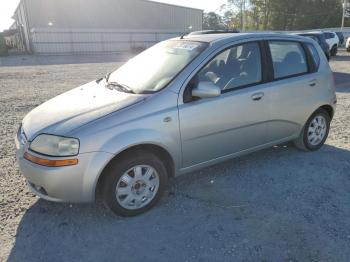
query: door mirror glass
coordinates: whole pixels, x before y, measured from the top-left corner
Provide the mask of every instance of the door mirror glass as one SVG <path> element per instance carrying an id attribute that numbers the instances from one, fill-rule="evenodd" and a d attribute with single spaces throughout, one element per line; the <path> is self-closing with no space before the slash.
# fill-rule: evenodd
<path id="1" fill-rule="evenodd" d="M 206 81 L 204 82 L 199 82 L 197 86 L 192 91 L 192 97 L 207 98 L 220 96 L 221 92 L 221 89 L 212 82 L 210 81 Z"/>

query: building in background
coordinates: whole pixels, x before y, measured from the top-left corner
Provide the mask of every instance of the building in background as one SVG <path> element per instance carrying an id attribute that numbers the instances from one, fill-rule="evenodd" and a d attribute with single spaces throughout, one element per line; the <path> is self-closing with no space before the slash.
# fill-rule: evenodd
<path id="1" fill-rule="evenodd" d="M 203 10 L 143 0 L 21 0 L 14 14 L 15 24 L 15 29 L 20 37 L 25 51 L 41 54 L 95 53 L 128 51 L 134 49 L 146 48 L 157 42 L 180 35 L 189 30 L 202 30 L 202 24 Z"/>

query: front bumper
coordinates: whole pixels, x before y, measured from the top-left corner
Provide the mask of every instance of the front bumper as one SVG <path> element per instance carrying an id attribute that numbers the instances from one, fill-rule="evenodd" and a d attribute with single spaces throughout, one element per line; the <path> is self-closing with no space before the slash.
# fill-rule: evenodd
<path id="1" fill-rule="evenodd" d="M 95 191 L 99 175 L 100 175 L 103 169 L 113 157 L 112 154 L 104 152 L 93 152 L 80 154 L 74 158 L 78 158 L 78 164 L 73 166 L 55 167 L 49 167 L 36 164 L 24 159 L 23 154 L 27 150 L 26 145 L 21 143 L 16 136 L 16 158 L 21 172 L 25 177 L 30 188 L 38 196 L 49 201 L 79 203 L 95 201 Z M 41 156 L 31 152 L 34 156 L 43 157 Z"/>

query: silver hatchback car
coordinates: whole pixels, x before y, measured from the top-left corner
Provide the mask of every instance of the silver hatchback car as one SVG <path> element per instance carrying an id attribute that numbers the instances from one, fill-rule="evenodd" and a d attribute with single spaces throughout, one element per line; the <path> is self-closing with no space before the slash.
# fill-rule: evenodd
<path id="1" fill-rule="evenodd" d="M 20 169 L 33 192 L 42 198 L 53 201 L 78 202 L 92 202 L 99 193 L 106 204 L 114 213 L 124 216 L 137 215 L 151 208 L 160 199 L 168 178 L 287 141 L 293 141 L 298 148 L 309 151 L 318 150 L 324 143 L 328 134 L 336 103 L 334 79 L 326 58 L 320 47 L 313 40 L 297 36 L 277 34 L 231 34 L 216 34 L 191 35 L 173 39 L 157 44 L 133 58 L 115 71 L 105 77 L 76 88 L 52 99 L 34 109 L 24 118 L 16 136 L 17 158 Z"/>

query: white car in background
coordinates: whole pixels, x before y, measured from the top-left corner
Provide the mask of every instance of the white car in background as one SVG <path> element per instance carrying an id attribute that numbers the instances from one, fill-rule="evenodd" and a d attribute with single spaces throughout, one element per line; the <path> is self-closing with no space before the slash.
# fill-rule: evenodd
<path id="1" fill-rule="evenodd" d="M 347 51 L 350 52 L 350 37 L 348 37 L 346 43 L 346 45 L 345 46 Z"/>
<path id="2" fill-rule="evenodd" d="M 328 31 L 324 31 L 326 32 L 323 32 L 325 36 L 327 42 L 329 46 L 330 54 L 332 56 L 336 56 L 338 49 L 339 43 L 339 39 L 336 33 Z"/>

